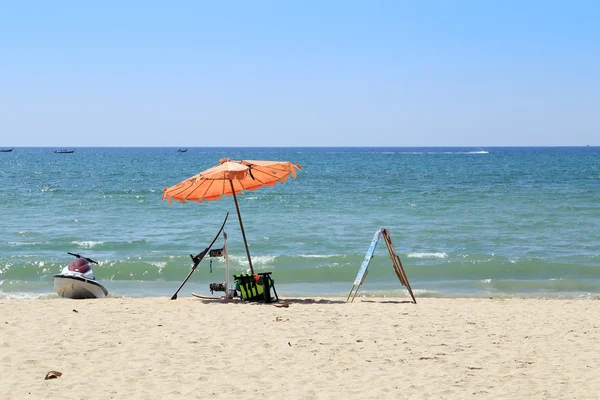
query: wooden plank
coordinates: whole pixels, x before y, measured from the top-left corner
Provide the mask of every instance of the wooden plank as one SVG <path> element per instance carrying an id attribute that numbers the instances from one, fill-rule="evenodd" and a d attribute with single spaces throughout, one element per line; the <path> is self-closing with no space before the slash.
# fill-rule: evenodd
<path id="1" fill-rule="evenodd" d="M 394 269 L 402 285 L 406 287 L 412 299 L 415 304 L 417 303 L 413 293 L 409 282 L 399 256 L 396 254 L 388 229 L 382 229 L 382 234 L 392 261 Z"/>

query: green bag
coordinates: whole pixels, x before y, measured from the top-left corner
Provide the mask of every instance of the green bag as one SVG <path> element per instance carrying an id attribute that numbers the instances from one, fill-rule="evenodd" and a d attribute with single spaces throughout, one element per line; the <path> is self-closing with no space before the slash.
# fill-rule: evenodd
<path id="1" fill-rule="evenodd" d="M 261 273 L 256 275 L 246 274 L 234 275 L 236 289 L 240 294 L 240 298 L 245 301 L 260 301 L 271 302 L 271 288 L 273 287 L 274 283 L 270 277 L 270 273 Z"/>

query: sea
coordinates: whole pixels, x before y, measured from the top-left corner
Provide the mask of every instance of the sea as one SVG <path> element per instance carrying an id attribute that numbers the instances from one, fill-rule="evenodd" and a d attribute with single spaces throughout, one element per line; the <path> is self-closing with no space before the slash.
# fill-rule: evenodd
<path id="1" fill-rule="evenodd" d="M 73 148 L 74 153 L 55 153 L 53 148 L 19 148 L 0 154 L 0 299 L 58 298 L 53 289 L 53 276 L 74 259 L 69 251 L 98 261 L 93 267 L 96 278 L 115 297 L 148 297 L 171 296 L 192 269 L 191 256 L 205 250 L 229 212 L 226 226 L 228 259 L 204 257 L 178 296 L 191 296 L 192 292 L 211 296 L 210 283 L 224 282 L 227 263 L 231 275 L 250 271 L 233 197 L 207 202 L 172 203 L 162 200 L 162 190 L 217 164 L 220 158 L 287 161 L 302 165 L 295 179 L 238 195 L 238 203 L 255 272 L 271 272 L 279 297 L 348 297 L 376 231 L 386 227 L 416 298 L 435 297 L 526 298 L 600 298 L 600 147 L 579 147 L 502 147 L 398 148 L 394 147 L 192 148 L 180 153 L 177 148 Z M 407 289 L 397 278 L 385 242 L 379 241 L 356 295 L 409 299 Z M 225 245 L 221 234 L 213 248 Z"/>

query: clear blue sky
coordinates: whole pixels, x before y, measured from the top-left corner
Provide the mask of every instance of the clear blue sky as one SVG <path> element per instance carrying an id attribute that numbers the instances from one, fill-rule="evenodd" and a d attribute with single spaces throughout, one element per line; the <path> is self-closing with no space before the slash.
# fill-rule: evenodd
<path id="1" fill-rule="evenodd" d="M 0 2 L 0 147 L 13 146 L 428 146 L 600 145 L 600 1 L 349 1 L 94 1 L 25 1 Z"/>

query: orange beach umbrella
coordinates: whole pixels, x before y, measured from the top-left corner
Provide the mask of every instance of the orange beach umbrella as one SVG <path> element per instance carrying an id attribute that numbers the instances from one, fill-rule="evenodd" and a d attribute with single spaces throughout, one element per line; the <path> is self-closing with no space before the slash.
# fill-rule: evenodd
<path id="1" fill-rule="evenodd" d="M 233 195 L 239 222 L 250 267 L 251 273 L 254 273 L 245 233 L 236 195 L 241 193 L 245 190 L 255 190 L 263 186 L 273 186 L 278 183 L 284 183 L 289 176 L 296 177 L 296 169 L 301 169 L 300 165 L 289 162 L 248 160 L 233 161 L 224 157 L 217 166 L 208 169 L 169 188 L 165 188 L 162 199 L 167 199 L 170 205 L 174 199 L 180 202 L 192 201 L 201 202 L 221 199 L 223 195 L 228 196 Z"/>

